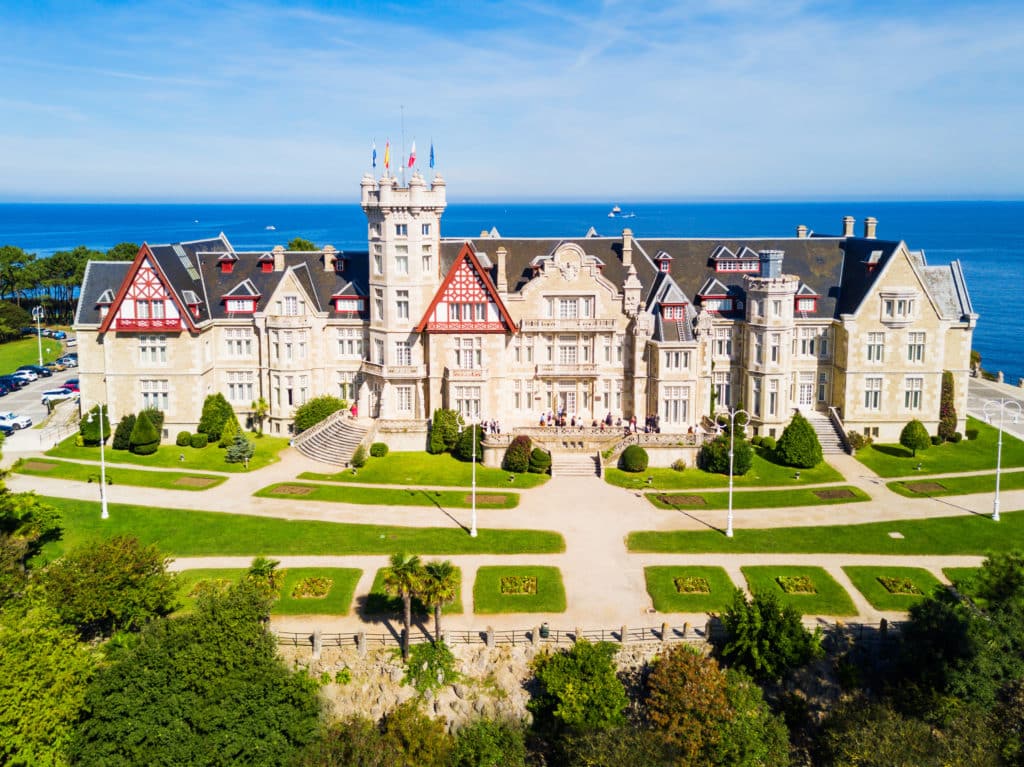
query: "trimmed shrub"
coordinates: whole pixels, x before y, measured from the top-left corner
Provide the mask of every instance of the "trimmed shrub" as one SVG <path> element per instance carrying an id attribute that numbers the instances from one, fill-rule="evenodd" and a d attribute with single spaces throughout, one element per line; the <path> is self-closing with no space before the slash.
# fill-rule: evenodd
<path id="1" fill-rule="evenodd" d="M 323 395 L 309 400 L 298 408 L 295 412 L 294 425 L 295 433 L 298 434 L 318 424 L 336 412 L 345 408 L 347 403 L 342 399 L 329 395 Z"/>
<path id="2" fill-rule="evenodd" d="M 130 452 L 140 455 L 149 455 L 155 453 L 160 443 L 160 437 L 144 409 L 137 417 L 130 439 Z"/>
<path id="3" fill-rule="evenodd" d="M 951 438 L 951 442 L 955 444 L 961 442 L 963 439 L 963 435 L 959 432 L 954 432 Z"/>
<path id="4" fill-rule="evenodd" d="M 130 437 L 135 424 L 136 418 L 135 414 L 126 414 L 118 424 L 114 432 L 112 444 L 112 448 L 116 450 L 130 450 Z"/>
<path id="5" fill-rule="evenodd" d="M 482 429 L 478 424 L 474 424 L 464 429 L 458 435 L 458 441 L 452 453 L 453 456 L 463 461 L 473 461 L 474 452 L 477 463 L 483 460 L 482 440 L 484 435 Z"/>
<path id="6" fill-rule="evenodd" d="M 634 473 L 642 472 L 646 470 L 649 462 L 649 458 L 645 449 L 638 445 L 629 445 L 623 452 L 620 458 L 620 468 L 624 471 Z"/>
<path id="7" fill-rule="evenodd" d="M 367 458 L 367 452 L 364 446 L 360 444 L 355 450 L 351 460 L 351 465 L 356 468 L 361 468 L 366 464 Z"/>
<path id="8" fill-rule="evenodd" d="M 823 460 L 822 449 L 816 433 L 810 423 L 801 413 L 797 412 L 785 429 L 774 451 L 775 457 L 784 464 L 790 466 L 798 468 L 812 468 Z"/>
<path id="9" fill-rule="evenodd" d="M 943 444 L 943 439 L 937 435 L 933 435 L 930 437 L 930 441 L 933 446 L 937 446 Z"/>
<path id="10" fill-rule="evenodd" d="M 967 429 L 965 433 L 966 440 L 972 441 L 976 440 L 979 435 L 979 431 L 976 429 Z"/>
<path id="11" fill-rule="evenodd" d="M 765 436 L 761 438 L 761 447 L 769 451 L 775 451 L 777 446 L 776 439 L 770 436 Z"/>
<path id="12" fill-rule="evenodd" d="M 101 406 L 97 405 L 84 415 L 80 422 L 79 431 L 84 446 L 99 446 L 100 442 L 101 423 L 99 414 Z M 111 434 L 107 408 L 103 407 L 102 426 L 103 442 L 107 441 Z"/>
<path id="13" fill-rule="evenodd" d="M 754 446 L 761 446 L 762 444 L 763 437 L 759 435 L 756 435 L 750 438 L 750 443 Z"/>
<path id="14" fill-rule="evenodd" d="M 523 473 L 528 471 L 532 442 L 531 437 L 524 435 L 520 435 L 513 439 L 506 451 L 503 462 L 503 466 L 504 470 L 517 473 Z"/>
<path id="15" fill-rule="evenodd" d="M 205 448 L 208 444 L 209 436 L 204 433 L 198 432 L 191 435 L 190 442 L 190 446 L 193 448 L 200 449 Z"/>
<path id="16" fill-rule="evenodd" d="M 217 445 L 222 448 L 226 448 L 233 444 L 235 436 L 241 435 L 241 428 L 236 415 L 232 412 L 231 416 L 225 420 L 221 433 L 221 437 Z"/>
<path id="17" fill-rule="evenodd" d="M 676 459 L 671 465 L 671 467 L 674 471 L 681 472 L 685 471 L 686 467 L 686 462 L 682 459 Z"/>
<path id="18" fill-rule="evenodd" d="M 945 370 L 942 375 L 938 435 L 944 440 L 951 441 L 956 430 L 957 416 L 955 406 L 955 395 L 953 373 Z"/>
<path id="19" fill-rule="evenodd" d="M 729 435 L 722 435 L 709 442 L 704 443 L 698 454 L 698 466 L 705 471 L 729 475 Z M 734 445 L 733 475 L 738 476 L 746 474 L 751 468 L 753 460 L 753 449 L 747 440 L 737 438 Z"/>
<path id="20" fill-rule="evenodd" d="M 147 415 L 151 423 L 158 433 L 162 438 L 165 415 L 163 411 L 155 407 L 151 407 L 143 410 Z"/>
<path id="21" fill-rule="evenodd" d="M 912 451 L 912 455 L 916 457 L 917 450 L 925 450 L 931 445 L 931 441 L 926 429 L 922 422 L 916 419 L 913 419 L 905 425 L 901 432 L 899 439 L 899 443 L 904 447 Z"/>
<path id="22" fill-rule="evenodd" d="M 439 408 L 434 411 L 431 423 L 430 436 L 428 451 L 433 454 L 437 454 L 454 450 L 459 440 L 458 414 L 452 409 Z"/>
<path id="23" fill-rule="evenodd" d="M 528 469 L 530 473 L 541 474 L 546 474 L 550 471 L 551 465 L 551 457 L 548 452 L 539 447 L 533 449 L 530 454 Z"/>
<path id="24" fill-rule="evenodd" d="M 225 458 L 226 463 L 247 463 L 252 457 L 255 451 L 255 444 L 240 433 L 235 435 L 230 446 L 227 447 Z"/>
<path id="25" fill-rule="evenodd" d="M 855 451 L 864 447 L 867 443 L 867 438 L 860 432 L 854 431 L 846 432 L 846 438 L 851 448 Z"/>
<path id="26" fill-rule="evenodd" d="M 388 444 L 381 442 L 373 442 L 370 448 L 370 456 L 379 458 L 387 455 L 389 451 Z"/>
<path id="27" fill-rule="evenodd" d="M 210 442 L 219 440 L 225 423 L 234 412 L 224 396 L 220 392 L 206 397 L 198 426 L 197 431 L 207 435 Z"/>
<path id="28" fill-rule="evenodd" d="M 176 446 L 183 447 L 190 446 L 191 442 L 192 434 L 187 431 L 181 431 L 177 434 L 175 442 Z"/>

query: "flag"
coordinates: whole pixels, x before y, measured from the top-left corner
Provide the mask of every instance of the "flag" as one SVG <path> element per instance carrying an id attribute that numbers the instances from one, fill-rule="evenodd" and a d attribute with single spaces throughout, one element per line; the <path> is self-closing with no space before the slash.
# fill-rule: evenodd
<path id="1" fill-rule="evenodd" d="M 408 167 L 411 168 L 414 166 L 416 158 L 416 153 L 415 140 L 413 140 L 408 160 Z"/>
<path id="2" fill-rule="evenodd" d="M 388 139 L 386 142 L 383 159 L 383 165 L 386 170 L 390 168 L 390 142 Z"/>
<path id="3" fill-rule="evenodd" d="M 432 140 L 430 144 L 429 162 L 429 166 L 432 170 L 435 166 L 434 148 Z"/>
<path id="4" fill-rule="evenodd" d="M 375 146 L 375 139 L 372 144 L 372 168 L 376 168 L 377 155 L 376 144 Z"/>

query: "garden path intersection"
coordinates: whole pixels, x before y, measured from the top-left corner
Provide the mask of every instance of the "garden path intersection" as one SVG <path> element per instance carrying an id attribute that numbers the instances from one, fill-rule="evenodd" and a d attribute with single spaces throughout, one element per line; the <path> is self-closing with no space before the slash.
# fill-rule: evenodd
<path id="1" fill-rule="evenodd" d="M 631 531 L 725 530 L 727 511 L 698 508 L 675 511 L 657 509 L 637 493 L 613 486 L 597 478 L 555 477 L 542 486 L 521 492 L 518 508 L 504 510 L 478 509 L 479 528 L 554 530 L 565 538 L 565 552 L 554 554 L 477 554 L 428 557 L 449 559 L 462 570 L 463 614 L 446 616 L 445 627 L 450 630 L 528 629 L 546 621 L 554 628 L 568 630 L 655 627 L 664 622 L 703 626 L 706 614 L 654 613 L 645 583 L 644 567 L 659 565 L 705 565 L 722 567 L 737 586 L 746 586 L 740 568 L 753 565 L 822 566 L 851 596 L 858 615 L 842 617 L 846 621 L 877 622 L 880 618 L 899 619 L 905 614 L 875 610 L 853 585 L 842 568 L 854 565 L 879 565 L 924 568 L 944 583 L 943 567 L 978 567 L 984 556 L 952 556 L 865 554 L 704 553 L 694 554 L 630 553 L 624 540 Z M 293 481 L 303 471 L 324 471 L 324 467 L 287 448 L 278 462 L 256 472 L 229 475 L 223 485 L 199 492 L 115 485 L 107 489 L 110 504 L 129 503 L 151 507 L 186 509 L 300 520 L 404 526 L 469 527 L 470 510 L 415 506 L 364 506 L 252 496 L 255 491 L 277 482 Z M 830 506 L 733 510 L 736 531 L 747 529 L 891 522 L 969 514 L 990 515 L 993 494 L 911 499 L 894 494 L 877 475 L 848 455 L 829 456 L 829 461 L 846 479 L 840 484 L 856 486 L 869 494 L 871 501 Z M 474 615 L 472 591 L 477 569 L 485 565 L 550 565 L 562 570 L 568 607 L 565 613 Z M 282 567 L 355 567 L 363 571 L 355 590 L 356 598 L 369 592 L 376 570 L 387 565 L 387 556 L 276 556 L 273 551 L 255 552 L 279 559 Z M 317 628 L 325 632 L 382 631 L 381 624 L 363 621 L 353 609 L 347 616 L 274 617 L 277 630 L 307 632 Z M 36 490 L 39 494 L 80 499 L 97 491 L 93 487 L 60 478 L 10 474 L 5 481 L 13 491 Z M 245 568 L 252 557 L 180 557 L 171 565 L 174 570 L 217 567 Z M 1003 510 L 1024 509 L 1024 489 L 1002 492 Z M 5 463 L 39 453 L 4 452 Z M 999 386 L 1000 396 L 1021 395 L 1020 389 Z"/>

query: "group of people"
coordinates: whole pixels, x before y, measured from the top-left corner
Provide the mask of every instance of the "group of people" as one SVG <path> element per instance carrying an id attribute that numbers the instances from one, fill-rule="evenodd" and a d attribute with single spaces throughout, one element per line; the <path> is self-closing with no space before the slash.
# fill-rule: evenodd
<path id="1" fill-rule="evenodd" d="M 540 427 L 576 428 L 583 429 L 587 425 L 584 418 L 566 414 L 565 410 L 561 410 L 557 413 L 550 411 L 541 414 L 539 421 Z M 590 424 L 591 428 L 603 431 L 613 428 L 623 428 L 626 434 L 636 434 L 639 430 L 637 417 L 633 416 L 624 422 L 621 416 L 613 419 L 611 412 L 607 412 L 606 416 L 602 420 L 593 419 Z M 660 415 L 648 415 L 645 420 L 643 428 L 644 433 L 660 433 Z"/>

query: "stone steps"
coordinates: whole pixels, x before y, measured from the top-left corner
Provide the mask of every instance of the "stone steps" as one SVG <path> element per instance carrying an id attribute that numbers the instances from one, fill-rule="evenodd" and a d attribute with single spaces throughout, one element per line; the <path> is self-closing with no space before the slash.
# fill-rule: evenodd
<path id="1" fill-rule="evenodd" d="M 358 421 L 344 415 L 340 417 L 332 416 L 330 422 L 297 438 L 293 445 L 304 455 L 317 461 L 338 466 L 345 466 L 349 464 L 355 451 L 367 433 L 367 429 L 359 425 Z"/>
<path id="2" fill-rule="evenodd" d="M 841 438 L 830 419 L 818 413 L 803 413 L 816 432 L 823 454 L 840 454 L 846 452 Z"/>
<path id="3" fill-rule="evenodd" d="M 601 476 L 601 466 L 596 456 L 588 453 L 552 453 L 552 460 L 551 473 L 553 477 L 574 476 L 584 476 L 588 477 Z"/>

